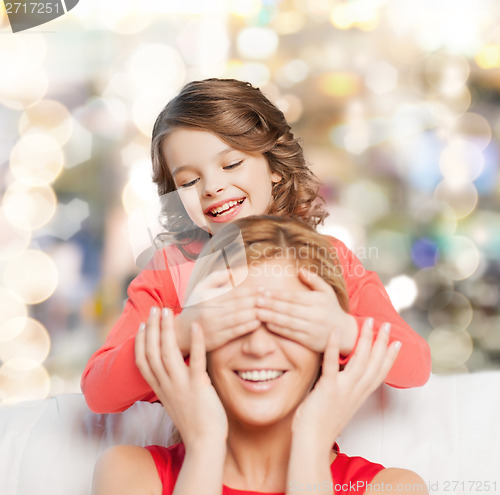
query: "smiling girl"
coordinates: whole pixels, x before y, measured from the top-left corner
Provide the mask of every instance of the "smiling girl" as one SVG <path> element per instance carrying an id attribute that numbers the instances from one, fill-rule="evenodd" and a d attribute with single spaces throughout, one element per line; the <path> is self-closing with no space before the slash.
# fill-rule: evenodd
<path id="1" fill-rule="evenodd" d="M 135 346 L 137 364 L 143 375 L 161 401 L 180 433 L 183 441 L 168 447 L 119 446 L 105 453 L 96 467 L 93 485 L 93 495 L 190 495 L 194 494 L 213 495 L 303 494 L 313 491 L 341 494 L 426 494 L 427 490 L 421 478 L 411 471 L 385 467 L 360 457 L 349 457 L 340 452 L 335 440 L 357 409 L 382 381 L 397 357 L 399 342 L 389 343 L 389 331 L 380 331 L 372 347 L 372 320 L 367 319 L 352 358 L 343 371 L 339 371 L 339 331 L 330 332 L 324 353 L 313 350 L 294 340 L 270 331 L 265 323 L 260 323 L 257 328 L 205 354 L 203 330 L 196 322 L 191 327 L 190 365 L 186 366 L 176 338 L 172 311 L 154 312 L 137 336 Z M 235 221 L 242 233 L 244 243 L 243 254 L 230 245 L 231 229 L 225 228 L 216 235 L 236 262 L 231 271 L 244 270 L 245 277 L 239 288 L 256 289 L 261 286 L 277 291 L 284 286 L 298 295 L 308 293 L 310 289 L 297 274 L 302 269 L 314 269 L 337 295 L 342 307 L 348 311 L 348 300 L 344 282 L 338 271 L 335 256 L 326 254 L 327 240 L 302 223 L 281 217 L 253 217 Z M 193 276 L 194 291 L 207 272 L 216 272 L 224 268 L 223 254 L 219 250 L 216 258 L 200 257 Z M 270 257 L 268 248 L 276 254 L 289 247 L 303 248 L 301 257 L 282 259 Z M 214 252 L 209 244 L 206 253 Z M 250 245 L 253 249 L 250 263 Z"/>
<path id="2" fill-rule="evenodd" d="M 298 299 L 295 293 L 284 288 L 261 293 L 255 288 L 239 287 L 221 300 L 217 308 L 201 305 L 184 309 L 184 296 L 196 255 L 200 249 L 200 238 L 212 234 L 229 222 L 256 214 L 270 214 L 300 219 L 312 226 L 318 226 L 327 214 L 317 193 L 318 181 L 306 164 L 300 144 L 293 135 L 281 111 L 258 90 L 247 83 L 233 80 L 210 79 L 190 83 L 162 110 L 154 126 L 152 144 L 153 177 L 162 198 L 173 194 L 181 200 L 180 206 L 164 210 L 165 229 L 177 243 L 158 250 L 151 263 L 129 284 L 127 301 L 121 316 L 110 332 L 104 345 L 90 358 L 82 377 L 82 388 L 89 407 L 96 412 L 119 412 L 129 407 L 137 400 L 156 401 L 157 397 L 136 366 L 134 356 L 134 340 L 140 325 L 146 321 L 152 308 L 170 308 L 174 314 L 174 327 L 181 352 L 185 356 L 190 352 L 190 325 L 194 320 L 202 325 L 207 350 L 211 351 L 232 340 L 256 329 L 264 322 L 271 331 L 286 337 L 292 330 L 300 342 L 322 353 L 332 330 L 339 329 L 339 347 L 342 364 L 348 362 L 358 342 L 362 325 L 367 316 L 373 318 L 375 335 L 388 324 L 391 328 L 391 339 L 401 341 L 402 348 L 385 382 L 398 388 L 424 385 L 430 374 L 430 352 L 427 343 L 402 320 L 393 307 L 378 275 L 366 270 L 350 250 L 339 240 L 327 236 L 329 248 L 335 251 L 350 300 L 349 311 L 342 308 L 335 293 L 320 277 L 301 271 L 298 277 L 310 290 Z"/>

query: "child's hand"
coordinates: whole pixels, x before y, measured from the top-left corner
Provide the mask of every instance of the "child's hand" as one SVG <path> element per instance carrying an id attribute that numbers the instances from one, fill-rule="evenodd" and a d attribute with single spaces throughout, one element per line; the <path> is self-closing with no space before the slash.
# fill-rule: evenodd
<path id="1" fill-rule="evenodd" d="M 205 442 L 225 442 L 227 435 L 227 417 L 224 409 L 206 371 L 206 356 L 202 329 L 195 322 L 192 327 L 191 337 L 190 364 L 186 365 L 177 344 L 173 324 L 173 316 L 171 310 L 160 319 L 159 308 L 153 308 L 147 323 L 137 334 L 135 342 L 136 365 L 157 396 L 180 433 L 187 448 Z"/>
<path id="2" fill-rule="evenodd" d="M 264 322 L 269 330 L 282 336 L 294 340 L 307 347 L 318 352 L 324 352 L 331 332 L 337 329 L 339 333 L 339 349 L 341 354 L 346 355 L 352 351 L 357 339 L 357 324 L 353 317 L 347 313 L 341 308 L 334 290 L 318 275 L 305 269 L 300 269 L 298 273 L 299 279 L 311 290 L 281 291 L 271 291 L 262 289 L 257 300 L 257 317 Z"/>
<path id="3" fill-rule="evenodd" d="M 257 311 L 256 305 L 257 293 L 256 289 L 241 287 L 232 288 L 230 282 L 228 271 L 218 271 L 211 274 L 204 280 L 197 285 L 190 299 L 201 300 L 197 304 L 184 308 L 175 320 L 177 339 L 180 348 L 184 355 L 188 355 L 190 344 L 189 340 L 190 334 L 190 328 L 193 322 L 198 322 L 202 327 L 207 351 L 213 350 L 245 334 L 257 329 L 261 325 L 256 315 Z"/>
<path id="4" fill-rule="evenodd" d="M 294 440 L 299 446 L 312 444 L 322 449 L 325 453 L 329 452 L 336 438 L 365 400 L 383 381 L 395 360 L 400 346 L 400 342 L 394 342 L 389 345 L 389 330 L 380 331 L 372 347 L 373 331 L 373 320 L 367 319 L 363 326 L 357 347 L 351 359 L 343 371 L 339 371 L 339 363 L 338 337 L 335 331 L 331 333 L 323 358 L 322 375 L 309 395 L 299 407 L 295 414 L 292 427 Z"/>

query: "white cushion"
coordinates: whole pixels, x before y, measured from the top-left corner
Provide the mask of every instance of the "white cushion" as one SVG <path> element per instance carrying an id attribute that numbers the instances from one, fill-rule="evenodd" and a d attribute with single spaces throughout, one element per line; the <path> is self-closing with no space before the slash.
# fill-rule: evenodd
<path id="1" fill-rule="evenodd" d="M 446 376 L 433 375 L 424 387 L 405 390 L 395 389 L 384 385 L 372 395 L 338 439 L 341 450 L 351 455 L 359 455 L 389 467 L 402 467 L 415 470 L 428 483 L 431 495 L 459 493 L 500 492 L 500 456 L 497 444 L 500 439 L 500 371 Z M 167 444 L 172 424 L 160 404 L 137 403 L 125 412 L 117 414 L 95 414 L 88 409 L 81 394 L 66 394 L 44 400 L 0 407 L 0 495 L 89 495 L 93 468 L 100 454 L 111 446 L 119 444 Z M 485 488 L 488 481 L 490 489 Z"/>

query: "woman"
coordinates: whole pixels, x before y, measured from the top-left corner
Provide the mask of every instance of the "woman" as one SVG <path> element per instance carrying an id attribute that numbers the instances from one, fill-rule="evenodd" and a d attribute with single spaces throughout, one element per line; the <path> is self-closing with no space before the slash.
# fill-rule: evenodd
<path id="1" fill-rule="evenodd" d="M 399 348 L 398 342 L 389 343 L 389 326 L 379 332 L 373 345 L 372 319 L 365 320 L 355 352 L 343 371 L 339 371 L 339 332 L 330 332 L 324 355 L 293 340 L 293 332 L 286 336 L 269 331 L 265 324 L 205 354 L 203 333 L 197 323 L 192 324 L 190 365 L 186 366 L 176 340 L 172 312 L 155 309 L 136 338 L 136 362 L 142 374 L 160 400 L 179 431 L 182 441 L 168 448 L 158 446 L 142 447 L 122 446 L 113 448 L 97 463 L 93 495 L 162 494 L 191 495 L 196 493 L 234 495 L 254 494 L 309 493 L 313 490 L 334 493 L 427 493 L 424 482 L 414 473 L 399 469 L 388 469 L 358 457 L 348 457 L 338 451 L 335 439 L 365 399 L 383 380 L 396 358 Z M 217 289 L 224 293 L 228 282 L 240 281 L 238 288 L 274 290 L 284 287 L 299 294 L 309 291 L 298 275 L 299 271 L 316 272 L 334 291 L 345 310 L 349 309 L 345 285 L 334 254 L 327 241 L 306 224 L 281 217 L 248 217 L 234 223 L 242 231 L 243 251 L 237 242 L 234 227 L 222 229 L 201 257 L 193 274 L 192 295 L 203 285 L 204 274 L 223 269 L 230 258 L 232 262 L 226 277 L 218 271 L 208 277 L 218 277 Z M 223 294 L 212 299 L 213 306 L 224 300 Z"/>

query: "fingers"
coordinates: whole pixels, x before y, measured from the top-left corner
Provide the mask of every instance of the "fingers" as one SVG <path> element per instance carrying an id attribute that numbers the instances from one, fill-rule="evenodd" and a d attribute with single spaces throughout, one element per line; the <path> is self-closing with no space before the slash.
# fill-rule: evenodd
<path id="1" fill-rule="evenodd" d="M 202 330 L 199 324 L 195 322 L 192 324 L 191 331 L 191 340 L 190 363 L 189 369 L 190 375 L 195 381 L 206 377 L 206 352 Z"/>
<path id="2" fill-rule="evenodd" d="M 335 330 L 330 333 L 327 343 L 323 358 L 322 373 L 322 378 L 323 376 L 329 381 L 336 380 L 337 375 L 339 371 L 339 337 L 338 332 L 339 331 Z"/>
<path id="3" fill-rule="evenodd" d="M 375 340 L 372 345 L 373 337 L 373 320 L 367 318 L 363 325 L 357 347 L 353 356 L 344 370 L 350 377 L 359 389 L 371 392 L 381 384 L 390 370 L 397 356 L 401 344 L 397 341 L 389 345 L 390 324 L 384 323 L 381 327 Z"/>
<path id="4" fill-rule="evenodd" d="M 178 345 L 175 333 L 173 318 L 173 312 L 165 307 L 162 311 L 161 328 L 160 340 L 158 349 L 160 349 L 161 361 L 157 373 L 161 373 L 163 370 L 167 372 L 170 378 L 180 380 L 184 377 L 186 373 L 184 359 Z M 155 359 L 155 365 L 157 362 Z"/>
<path id="5" fill-rule="evenodd" d="M 327 283 L 325 281 L 319 274 L 313 272 L 304 267 L 301 267 L 298 272 L 299 280 L 312 290 L 315 291 L 328 292 L 332 290 L 331 286 Z"/>

